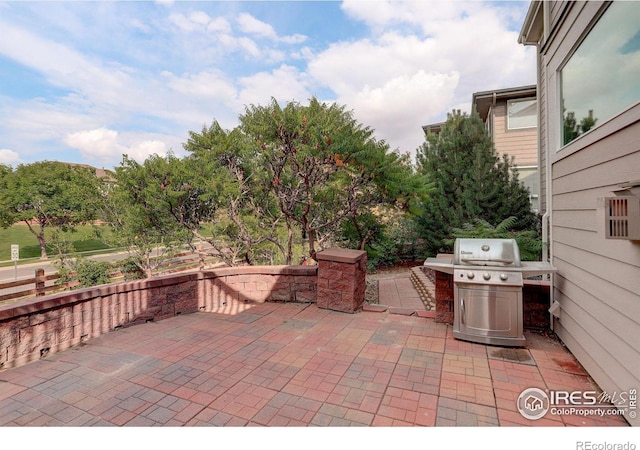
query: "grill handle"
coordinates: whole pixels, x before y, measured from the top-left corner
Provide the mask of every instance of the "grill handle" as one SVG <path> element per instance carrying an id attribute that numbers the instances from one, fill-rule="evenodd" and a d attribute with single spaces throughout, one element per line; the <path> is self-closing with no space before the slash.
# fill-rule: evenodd
<path id="1" fill-rule="evenodd" d="M 497 259 L 499 258 L 491 259 L 485 259 L 465 258 L 461 258 L 461 261 L 468 263 L 475 263 L 479 262 L 492 263 L 499 262 L 497 263 L 509 264 L 513 264 L 514 262 L 513 260 L 509 259 Z"/>
<path id="2" fill-rule="evenodd" d="M 461 318 L 461 323 L 464 324 L 465 322 L 465 313 L 464 298 L 462 297 L 460 297 Z"/>

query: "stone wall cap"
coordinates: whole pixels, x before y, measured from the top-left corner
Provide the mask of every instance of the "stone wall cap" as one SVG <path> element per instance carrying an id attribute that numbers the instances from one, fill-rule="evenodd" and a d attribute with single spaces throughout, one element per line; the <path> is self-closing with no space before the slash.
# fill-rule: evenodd
<path id="1" fill-rule="evenodd" d="M 217 268 L 198 272 L 199 279 L 205 279 L 239 275 L 284 275 L 307 276 L 315 276 L 317 273 L 317 266 L 289 265 L 278 265 L 276 266 L 241 266 Z"/>
<path id="2" fill-rule="evenodd" d="M 361 250 L 357 250 L 338 248 L 331 248 L 318 252 L 316 255 L 318 260 L 324 260 L 329 261 L 349 263 L 353 264 L 357 262 L 361 259 L 366 256 L 366 252 Z"/>

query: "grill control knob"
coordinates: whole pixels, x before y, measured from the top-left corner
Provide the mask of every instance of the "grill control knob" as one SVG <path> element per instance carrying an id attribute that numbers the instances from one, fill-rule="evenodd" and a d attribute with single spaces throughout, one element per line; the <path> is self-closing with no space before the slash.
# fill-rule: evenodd
<path id="1" fill-rule="evenodd" d="M 502 273 L 500 274 L 500 278 L 502 281 L 506 281 L 508 279 L 508 275 L 506 273 Z"/>
<path id="2" fill-rule="evenodd" d="M 474 274 L 473 272 L 469 272 L 468 271 L 467 276 L 469 279 L 473 279 L 474 278 Z"/>
<path id="3" fill-rule="evenodd" d="M 490 273 L 486 272 L 484 273 L 483 274 L 483 279 L 486 280 L 490 280 L 491 276 Z"/>

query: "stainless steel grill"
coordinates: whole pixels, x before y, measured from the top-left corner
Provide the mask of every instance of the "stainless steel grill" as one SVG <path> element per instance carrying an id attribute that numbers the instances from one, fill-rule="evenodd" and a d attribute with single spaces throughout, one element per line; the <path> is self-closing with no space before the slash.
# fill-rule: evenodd
<path id="1" fill-rule="evenodd" d="M 519 249 L 516 241 L 512 239 L 456 239 L 452 261 L 446 261 L 441 258 L 430 258 L 425 262 L 425 266 L 454 275 L 454 307 L 453 334 L 455 338 L 485 344 L 518 347 L 525 345 L 523 325 L 523 277 L 553 272 L 556 270 L 550 264 L 541 262 L 521 262 Z"/>
<path id="2" fill-rule="evenodd" d="M 523 304 L 522 297 L 523 277 L 521 271 L 509 271 L 505 269 L 519 269 L 521 265 L 518 245 L 515 240 L 503 239 L 457 239 L 454 248 L 454 338 L 494 345 L 517 346 L 524 346 L 525 340 L 523 329 Z"/>

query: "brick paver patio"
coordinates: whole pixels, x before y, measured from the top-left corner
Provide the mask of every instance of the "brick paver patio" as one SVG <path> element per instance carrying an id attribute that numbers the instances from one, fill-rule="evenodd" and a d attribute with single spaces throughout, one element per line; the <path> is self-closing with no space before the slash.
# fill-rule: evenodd
<path id="1" fill-rule="evenodd" d="M 380 303 L 388 306 L 391 310 L 400 312 L 404 311 L 425 309 L 424 304 L 414 286 L 408 274 L 386 279 L 381 279 L 378 281 L 379 289 Z"/>
<path id="2" fill-rule="evenodd" d="M 500 354 L 500 348 L 454 340 L 451 327 L 417 315 L 394 314 L 390 311 L 349 314 L 323 310 L 314 305 L 287 303 L 259 304 L 237 315 L 195 313 L 122 329 L 94 339 L 82 345 L 14 369 L 0 371 L 0 426 L 17 426 L 345 426 L 626 426 L 626 422 L 618 417 L 547 416 L 535 422 L 524 418 L 517 411 L 516 398 L 526 388 L 594 390 L 596 386 L 567 350 L 552 339 L 529 333 L 523 362 L 514 362 Z M 394 287 L 387 282 L 384 289 L 399 297 L 410 289 L 404 278 Z"/>

